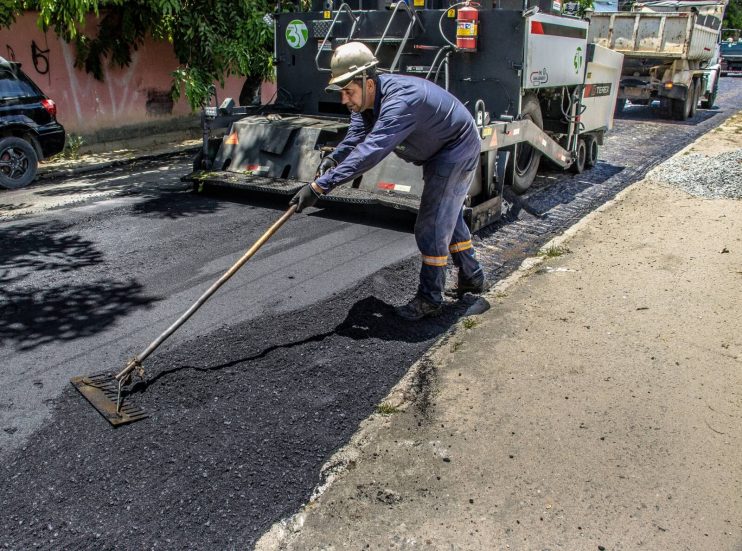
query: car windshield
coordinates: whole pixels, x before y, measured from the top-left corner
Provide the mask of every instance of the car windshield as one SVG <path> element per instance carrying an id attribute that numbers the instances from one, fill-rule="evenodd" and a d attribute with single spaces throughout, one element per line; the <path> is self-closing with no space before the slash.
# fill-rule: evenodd
<path id="1" fill-rule="evenodd" d="M 34 85 L 21 73 L 9 68 L 0 67 L 0 98 L 4 99 L 15 98 L 19 98 L 38 97 L 40 94 Z"/>

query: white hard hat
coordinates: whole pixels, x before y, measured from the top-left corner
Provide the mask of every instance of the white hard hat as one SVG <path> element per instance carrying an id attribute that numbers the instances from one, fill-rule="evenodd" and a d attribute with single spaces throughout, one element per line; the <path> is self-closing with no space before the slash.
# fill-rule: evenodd
<path id="1" fill-rule="evenodd" d="M 376 66 L 378 62 L 371 50 L 365 45 L 359 42 L 349 42 L 336 48 L 331 59 L 331 79 L 328 86 L 326 87 L 326 91 L 339 91 L 346 86 L 354 78 L 361 75 Z"/>

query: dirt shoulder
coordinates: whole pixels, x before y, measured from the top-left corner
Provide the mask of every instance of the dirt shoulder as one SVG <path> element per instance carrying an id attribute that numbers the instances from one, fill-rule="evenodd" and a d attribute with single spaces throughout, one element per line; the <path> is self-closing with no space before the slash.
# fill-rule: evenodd
<path id="1" fill-rule="evenodd" d="M 723 153 L 739 149 L 742 147 L 742 112 L 740 112 L 731 117 L 721 125 L 708 133 L 685 149 L 684 152 L 691 153 L 699 153 L 710 156 L 714 156 Z"/>
<path id="2" fill-rule="evenodd" d="M 432 389 L 400 411 L 370 420 L 345 454 L 348 468 L 323 494 L 289 522 L 278 525 L 258 543 L 258 549 L 647 549 L 699 549 L 736 550 L 742 546 L 742 498 L 738 490 L 742 479 L 742 255 L 742 200 L 696 198 L 671 185 L 646 181 L 633 185 L 614 201 L 587 217 L 555 243 L 554 256 L 527 268 L 489 294 L 490 311 L 466 321 L 425 360 Z M 720 130 L 711 132 L 692 146 L 693 151 L 712 155 L 742 147 L 739 114 Z"/>

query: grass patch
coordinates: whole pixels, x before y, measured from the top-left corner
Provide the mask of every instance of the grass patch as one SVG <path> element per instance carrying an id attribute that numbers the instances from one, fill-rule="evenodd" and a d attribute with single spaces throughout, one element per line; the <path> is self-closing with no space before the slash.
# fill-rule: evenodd
<path id="1" fill-rule="evenodd" d="M 79 159 L 80 155 L 80 148 L 86 143 L 82 136 L 77 135 L 73 134 L 67 134 L 65 142 L 64 149 L 61 155 L 66 159 L 70 159 L 75 160 Z"/>
<path id="2" fill-rule="evenodd" d="M 77 160 L 81 157 L 80 152 L 80 148 L 86 143 L 82 136 L 71 133 L 65 135 L 65 141 L 63 149 L 61 152 L 49 158 L 48 161 L 71 160 Z"/>
<path id="3" fill-rule="evenodd" d="M 571 252 L 570 249 L 565 246 L 557 245 L 552 245 L 547 248 L 539 250 L 538 256 L 549 258 L 554 258 L 559 257 Z"/>
<path id="4" fill-rule="evenodd" d="M 382 415 L 390 415 L 400 412 L 399 408 L 390 404 L 386 402 L 384 402 L 376 406 L 376 412 Z"/>
<path id="5" fill-rule="evenodd" d="M 479 322 L 475 318 L 471 317 L 466 317 L 462 322 L 463 327 L 466 329 L 471 329 L 477 326 Z"/>

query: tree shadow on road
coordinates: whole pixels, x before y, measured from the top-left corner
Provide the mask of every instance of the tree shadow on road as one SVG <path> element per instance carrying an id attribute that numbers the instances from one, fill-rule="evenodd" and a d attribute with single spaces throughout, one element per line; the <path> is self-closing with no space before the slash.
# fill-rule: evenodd
<path id="1" fill-rule="evenodd" d="M 0 249 L 0 281 L 7 283 L 7 278 L 13 272 L 24 269 L 28 271 L 55 271 L 68 272 L 103 263 L 103 253 L 95 248 L 94 243 L 76 234 L 68 233 L 71 225 L 56 221 L 47 223 L 33 223 L 7 227 L 0 230 L 0 241 L 3 245 Z"/>
<path id="2" fill-rule="evenodd" d="M 4 243 L 0 251 L 0 346 L 14 342 L 19 350 L 28 350 L 50 342 L 71 340 L 92 335 L 102 331 L 117 319 L 135 308 L 145 307 L 156 299 L 144 295 L 142 285 L 131 279 L 121 281 L 105 277 L 83 282 L 84 276 L 74 277 L 81 271 L 104 263 L 104 255 L 93 242 L 69 231 L 70 225 L 59 222 L 10 225 L 0 231 L 0 242 Z M 59 274 L 72 274 L 62 278 Z"/>
<path id="3" fill-rule="evenodd" d="M 145 296 L 142 286 L 135 281 L 100 280 L 95 282 L 51 288 L 29 288 L 21 290 L 0 289 L 0 347 L 14 341 L 18 350 L 29 350 L 41 345 L 61 341 L 70 341 L 94 335 L 104 330 L 118 319 L 131 313 L 132 309 L 148 307 L 156 298 Z"/>
<path id="4" fill-rule="evenodd" d="M 131 215 L 151 218 L 168 219 L 172 220 L 213 214 L 225 208 L 223 201 L 189 192 L 180 192 L 171 193 L 158 193 L 133 206 Z"/>
<path id="5" fill-rule="evenodd" d="M 32 205 L 29 203 L 20 203 L 16 204 L 8 203 L 0 204 L 0 216 L 8 215 L 15 211 L 30 208 Z"/>

